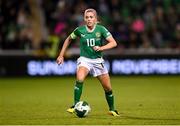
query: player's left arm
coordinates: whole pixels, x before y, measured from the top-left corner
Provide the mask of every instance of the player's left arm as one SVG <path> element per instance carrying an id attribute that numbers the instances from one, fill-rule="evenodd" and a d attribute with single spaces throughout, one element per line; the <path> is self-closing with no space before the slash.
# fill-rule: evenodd
<path id="1" fill-rule="evenodd" d="M 102 50 L 107 50 L 113 48 L 117 46 L 117 43 L 111 34 L 110 36 L 109 36 L 106 38 L 107 42 L 108 43 L 103 46 L 101 46 L 101 50 L 104 51 Z"/>
<path id="2" fill-rule="evenodd" d="M 117 46 L 117 44 L 115 40 L 111 34 L 110 36 L 109 36 L 106 38 L 107 42 L 108 43 L 104 45 L 99 47 L 95 46 L 94 49 L 96 51 L 102 51 L 107 50 L 113 48 Z"/>

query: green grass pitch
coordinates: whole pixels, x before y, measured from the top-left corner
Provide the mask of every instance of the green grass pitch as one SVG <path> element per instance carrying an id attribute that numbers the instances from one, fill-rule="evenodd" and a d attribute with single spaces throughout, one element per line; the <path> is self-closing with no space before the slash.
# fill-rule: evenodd
<path id="1" fill-rule="evenodd" d="M 83 90 L 82 99 L 88 102 L 91 106 L 92 112 L 85 118 L 79 118 L 72 114 L 67 113 L 66 110 L 72 104 L 73 100 L 73 87 L 75 79 L 74 77 L 47 77 L 39 78 L 41 77 L 33 78 L 0 78 L 0 125 L 11 125 L 15 124 L 20 125 L 42 125 L 40 124 L 47 125 L 62 125 L 60 124 L 67 125 L 99 125 L 124 124 L 147 125 L 145 124 L 154 125 L 167 125 L 180 124 L 180 76 L 131 76 L 125 77 L 117 76 L 115 77 L 111 77 L 111 80 L 115 97 L 115 103 L 116 107 L 120 113 L 122 117 L 113 117 L 107 114 L 108 110 L 103 90 L 100 84 L 96 78 L 88 77 L 84 84 Z"/>

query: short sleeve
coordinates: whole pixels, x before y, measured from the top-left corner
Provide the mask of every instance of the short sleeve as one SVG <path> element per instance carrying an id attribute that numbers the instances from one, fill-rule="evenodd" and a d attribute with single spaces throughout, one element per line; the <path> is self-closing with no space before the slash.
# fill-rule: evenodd
<path id="1" fill-rule="evenodd" d="M 78 35 L 78 28 L 76 28 L 70 35 L 70 36 L 72 39 L 76 39 Z"/>
<path id="2" fill-rule="evenodd" d="M 106 28 L 102 26 L 102 31 L 101 29 L 103 37 L 106 38 L 110 36 L 111 36 L 111 34 Z"/>

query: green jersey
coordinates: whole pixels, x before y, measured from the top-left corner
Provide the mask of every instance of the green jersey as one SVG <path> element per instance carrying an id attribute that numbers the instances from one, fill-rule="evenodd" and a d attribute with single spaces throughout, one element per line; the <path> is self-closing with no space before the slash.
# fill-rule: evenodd
<path id="1" fill-rule="evenodd" d="M 94 46 L 102 46 L 103 42 L 103 37 L 105 40 L 108 36 L 112 35 L 111 34 L 104 26 L 96 24 L 94 28 L 91 32 L 89 31 L 88 30 L 88 29 L 86 25 L 78 27 L 73 31 L 70 35 L 72 39 L 76 39 L 78 36 L 80 39 L 80 56 L 83 56 L 89 58 L 94 59 L 102 57 L 102 52 L 98 51 L 98 52 L 94 50 L 93 49 Z"/>

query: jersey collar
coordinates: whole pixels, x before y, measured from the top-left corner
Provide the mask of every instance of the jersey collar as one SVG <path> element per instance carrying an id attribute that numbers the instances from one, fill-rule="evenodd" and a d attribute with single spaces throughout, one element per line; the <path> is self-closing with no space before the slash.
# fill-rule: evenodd
<path id="1" fill-rule="evenodd" d="M 86 24 L 85 26 L 87 31 L 89 32 L 93 32 L 96 27 L 96 23 L 91 31 L 87 26 Z"/>

